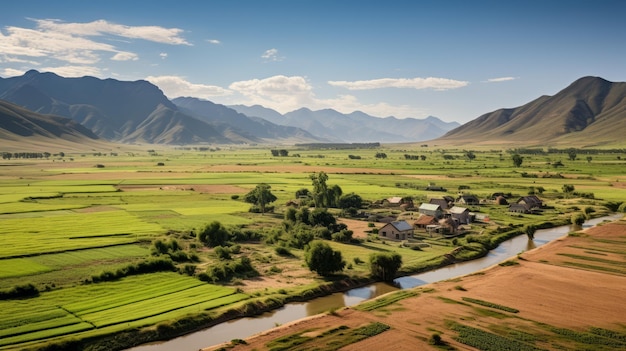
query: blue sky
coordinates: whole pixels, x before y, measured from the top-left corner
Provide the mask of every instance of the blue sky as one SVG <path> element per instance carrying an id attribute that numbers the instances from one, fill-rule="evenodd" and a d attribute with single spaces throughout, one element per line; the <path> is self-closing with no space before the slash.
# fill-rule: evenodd
<path id="1" fill-rule="evenodd" d="M 626 1 L 592 0 L 461 1 L 443 0 L 422 1 L 304 0 L 143 1 L 139 0 L 79 1 L 62 0 L 48 1 L 19 0 L 4 4 L 0 16 L 0 77 L 18 76 L 30 69 L 54 72 L 62 76 L 73 77 L 86 75 L 123 80 L 149 80 L 161 88 L 168 97 L 193 96 L 223 104 L 259 104 L 284 113 L 303 107 L 315 110 L 329 107 L 345 113 L 359 110 L 378 117 L 390 116 L 423 118 L 430 115 L 449 121 L 466 122 L 495 109 L 520 106 L 542 95 L 553 95 L 580 77 L 597 76 L 613 81 L 626 81 Z"/>

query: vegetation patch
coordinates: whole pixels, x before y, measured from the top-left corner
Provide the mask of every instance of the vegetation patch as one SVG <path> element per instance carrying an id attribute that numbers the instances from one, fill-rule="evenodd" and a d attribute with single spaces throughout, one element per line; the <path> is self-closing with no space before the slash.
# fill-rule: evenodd
<path id="1" fill-rule="evenodd" d="M 354 308 L 363 311 L 372 311 L 392 304 L 407 298 L 413 297 L 418 295 L 419 293 L 415 291 L 407 290 L 401 290 L 386 295 L 382 297 L 369 301 L 362 303 Z"/>
<path id="2" fill-rule="evenodd" d="M 512 308 L 505 306 L 497 304 L 482 300 L 466 297 L 462 297 L 463 300 L 472 303 L 487 307 L 488 307 L 501 310 L 507 312 L 514 313 L 518 313 L 519 311 L 518 309 Z"/>
<path id="3" fill-rule="evenodd" d="M 457 323 L 452 323 L 451 329 L 457 332 L 459 335 L 453 338 L 457 341 L 475 348 L 486 351 L 500 351 L 505 350 L 534 351 L 545 350 L 531 344 L 485 331 L 484 330 Z"/>
<path id="4" fill-rule="evenodd" d="M 314 337 L 306 336 L 309 331 L 301 333 L 289 335 L 272 341 L 266 345 L 268 349 L 273 351 L 296 350 L 309 350 L 332 351 L 341 349 L 343 347 L 377 335 L 391 328 L 388 325 L 377 322 L 373 322 L 364 326 L 352 329 L 344 325 L 331 329 L 319 334 Z"/>

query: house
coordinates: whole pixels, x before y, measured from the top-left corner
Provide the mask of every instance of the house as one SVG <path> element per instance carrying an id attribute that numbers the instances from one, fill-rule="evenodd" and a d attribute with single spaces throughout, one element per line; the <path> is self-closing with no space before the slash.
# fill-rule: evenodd
<path id="1" fill-rule="evenodd" d="M 479 200 L 476 196 L 472 195 L 461 195 L 456 199 L 456 203 L 467 205 L 479 205 L 480 201 Z"/>
<path id="2" fill-rule="evenodd" d="M 440 205 L 435 204 L 423 203 L 422 203 L 418 209 L 419 213 L 435 217 L 437 219 L 441 218 L 443 215 L 443 211 Z"/>
<path id="3" fill-rule="evenodd" d="M 514 204 L 510 204 L 508 210 L 509 212 L 522 213 L 530 213 L 531 211 L 529 207 L 525 204 L 517 203 L 512 203 Z"/>
<path id="4" fill-rule="evenodd" d="M 540 208 L 543 206 L 543 202 L 537 196 L 533 195 L 528 195 L 530 196 L 525 196 L 518 199 L 516 203 L 525 205 L 531 210 L 536 208 Z"/>
<path id="5" fill-rule="evenodd" d="M 436 204 L 440 206 L 441 206 L 442 210 L 445 210 L 449 208 L 449 202 L 446 200 L 442 198 L 431 198 L 429 201 L 430 204 Z"/>
<path id="6" fill-rule="evenodd" d="M 457 220 L 461 224 L 470 224 L 471 222 L 470 212 L 469 209 L 462 207 L 457 206 L 453 206 L 449 211 L 450 214 L 452 218 Z"/>
<path id="7" fill-rule="evenodd" d="M 390 239 L 395 240 L 405 240 L 413 236 L 413 227 L 406 221 L 396 221 L 387 224 L 380 228 L 378 232 L 381 237 Z"/>
<path id="8" fill-rule="evenodd" d="M 437 220 L 432 216 L 422 214 L 414 223 L 413 226 L 416 228 L 425 229 L 430 225 L 434 225 L 438 224 Z"/>
<path id="9" fill-rule="evenodd" d="M 383 200 L 383 206 L 386 207 L 400 207 L 409 208 L 413 207 L 413 202 L 414 201 L 409 198 L 403 198 L 399 196 L 395 196 Z"/>

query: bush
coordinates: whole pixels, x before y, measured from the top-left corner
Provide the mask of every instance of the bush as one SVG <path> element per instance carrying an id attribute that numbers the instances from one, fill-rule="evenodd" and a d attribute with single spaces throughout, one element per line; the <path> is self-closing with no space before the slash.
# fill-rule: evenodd
<path id="1" fill-rule="evenodd" d="M 39 295 L 39 290 L 31 283 L 19 285 L 13 287 L 9 289 L 0 290 L 0 300 L 10 299 L 23 298 L 34 297 Z"/>
<path id="2" fill-rule="evenodd" d="M 275 250 L 276 254 L 280 255 L 281 256 L 285 256 L 289 257 L 293 256 L 293 255 L 289 249 L 284 247 L 276 247 Z"/>
<path id="3" fill-rule="evenodd" d="M 329 275 L 335 272 L 343 270 L 346 264 L 343 260 L 341 252 L 333 250 L 328 244 L 322 241 L 313 241 L 309 247 L 305 254 L 305 260 L 307 265 L 310 270 L 316 272 L 320 275 L 325 276 Z"/>
<path id="4" fill-rule="evenodd" d="M 395 252 L 391 253 L 375 253 L 371 254 L 369 262 L 372 276 L 383 280 L 384 281 L 391 281 L 394 279 L 397 272 L 400 268 L 402 264 L 402 256 Z"/>

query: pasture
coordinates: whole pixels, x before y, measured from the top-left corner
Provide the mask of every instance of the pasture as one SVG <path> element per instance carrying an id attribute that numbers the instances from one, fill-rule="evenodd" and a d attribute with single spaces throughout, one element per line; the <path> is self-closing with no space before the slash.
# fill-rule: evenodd
<path id="1" fill-rule="evenodd" d="M 288 157 L 273 157 L 269 147 L 224 147 L 202 152 L 194 148 L 158 148 L 151 150 L 67 154 L 48 159 L 0 161 L 0 194 L 0 291 L 31 284 L 39 291 L 30 297 L 0 299 L 0 349 L 17 349 L 38 346 L 65 338 L 83 338 L 137 328 L 145 328 L 207 311 L 226 309 L 237 302 L 273 297 L 278 289 L 288 294 L 308 284 L 320 284 L 325 281 L 305 268 L 302 248 L 291 248 L 291 256 L 281 256 L 274 250 L 281 240 L 268 244 L 261 238 L 240 241 L 233 258 L 248 258 L 259 276 L 252 279 L 238 277 L 230 281 L 208 283 L 200 277 L 209 268 L 225 264 L 212 249 L 204 247 L 195 235 L 212 220 L 241 231 L 255 231 L 262 237 L 280 232 L 287 201 L 296 200 L 295 192 L 303 188 L 312 189 L 310 174 L 325 171 L 329 185 L 338 185 L 344 194 L 356 193 L 371 205 L 391 197 L 411 197 L 417 203 L 445 195 L 457 196 L 460 191 L 486 200 L 495 192 L 510 193 L 512 199 L 534 192 L 546 202 L 547 208 L 539 214 L 511 214 L 505 208 L 488 202 L 470 207 L 471 211 L 488 216 L 490 223 L 472 224 L 466 234 L 489 235 L 490 230 L 569 220 L 572 214 L 598 215 L 616 210 L 626 198 L 626 150 L 594 151 L 571 160 L 565 152 L 527 153 L 521 167 L 514 167 L 508 150 L 475 150 L 473 159 L 466 158 L 466 151 L 407 145 L 390 145 L 377 148 L 336 150 L 290 147 Z M 402 254 L 404 267 L 421 267 L 453 250 L 459 244 L 442 237 L 431 238 L 424 232 L 418 234 L 426 244 L 420 251 L 402 247 L 399 242 L 382 240 L 373 235 L 358 243 L 329 242 L 350 266 L 342 272 L 344 276 L 362 278 L 368 275 L 367 259 L 372 252 L 393 251 Z M 175 262 L 178 272 L 151 272 L 95 282 L 94 277 L 124 270 L 152 258 L 156 239 L 166 242 L 173 240 L 191 258 Z M 274 213 L 250 213 L 243 197 L 260 183 L 267 183 L 276 197 Z M 364 210 L 380 216 L 399 216 L 402 209 L 379 207 Z M 575 193 L 563 193 L 563 184 L 573 184 Z M 445 192 L 425 190 L 428 185 L 446 188 Z M 339 209 L 329 209 L 334 215 L 340 214 Z"/>

